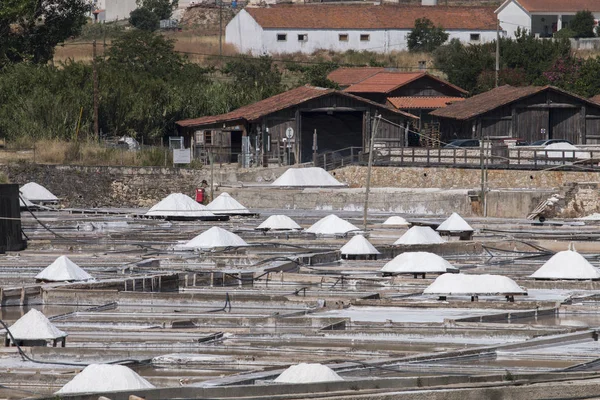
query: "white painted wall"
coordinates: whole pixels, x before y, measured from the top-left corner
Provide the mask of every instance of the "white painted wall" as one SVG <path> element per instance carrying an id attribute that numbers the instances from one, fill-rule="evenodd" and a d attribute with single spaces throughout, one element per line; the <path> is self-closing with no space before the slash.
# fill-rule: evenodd
<path id="1" fill-rule="evenodd" d="M 356 51 L 367 50 L 380 53 L 407 49 L 407 36 L 410 30 L 348 30 L 284 29 L 262 29 L 247 11 L 243 10 L 226 26 L 226 42 L 234 45 L 241 53 L 250 53 L 254 55 L 284 53 L 311 53 L 322 49 L 343 52 L 351 49 Z M 495 40 L 496 36 L 496 31 L 472 31 L 448 30 L 450 40 L 456 38 L 465 43 L 483 43 Z M 471 41 L 471 34 L 479 34 L 481 39 L 477 42 Z M 339 41 L 339 34 L 348 35 L 348 41 Z M 307 35 L 308 39 L 304 41 L 298 41 L 298 35 Z M 286 41 L 278 40 L 278 34 L 286 34 Z M 361 35 L 369 35 L 369 40 L 360 40 Z"/>
<path id="2" fill-rule="evenodd" d="M 244 53 L 251 53 L 255 55 L 260 55 L 265 53 L 262 40 L 263 34 L 263 29 L 250 15 L 247 11 L 241 10 L 227 25 L 225 31 L 225 42 L 235 45 L 239 52 Z"/>
<path id="3" fill-rule="evenodd" d="M 497 13 L 501 28 L 507 33 L 507 37 L 511 38 L 515 38 L 515 33 L 519 27 L 531 31 L 531 23 L 532 25 L 531 17 L 524 9 L 513 1 L 511 1 L 502 9 Z"/>
<path id="4" fill-rule="evenodd" d="M 105 21 L 109 22 L 112 21 L 119 20 L 128 19 L 131 12 L 137 8 L 136 0 L 104 0 L 105 8 Z"/>

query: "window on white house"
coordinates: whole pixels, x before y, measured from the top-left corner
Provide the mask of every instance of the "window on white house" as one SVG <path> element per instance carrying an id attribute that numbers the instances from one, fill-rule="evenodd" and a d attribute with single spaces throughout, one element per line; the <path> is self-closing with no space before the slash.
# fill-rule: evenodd
<path id="1" fill-rule="evenodd" d="M 306 42 L 308 39 L 308 35 L 306 34 L 298 34 L 298 41 L 301 42 Z"/>
<path id="2" fill-rule="evenodd" d="M 339 41 L 342 42 L 347 42 L 349 38 L 349 35 L 347 34 L 339 34 Z"/>
<path id="3" fill-rule="evenodd" d="M 361 34 L 360 37 L 360 41 L 370 41 L 370 35 L 368 34 Z"/>
<path id="4" fill-rule="evenodd" d="M 470 41 L 471 41 L 475 42 L 480 41 L 480 34 L 470 34 Z"/>
<path id="5" fill-rule="evenodd" d="M 277 34 L 277 41 L 286 41 L 287 39 L 287 34 Z"/>

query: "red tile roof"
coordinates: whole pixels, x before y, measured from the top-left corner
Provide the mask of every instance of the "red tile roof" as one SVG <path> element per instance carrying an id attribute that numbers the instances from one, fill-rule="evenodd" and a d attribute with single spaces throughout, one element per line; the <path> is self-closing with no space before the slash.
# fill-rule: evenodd
<path id="1" fill-rule="evenodd" d="M 254 8 L 248 7 L 244 9 L 265 29 L 369 29 L 412 29 L 416 19 L 426 17 L 436 25 L 440 25 L 447 30 L 459 29 L 474 30 L 496 30 L 496 19 L 493 8 L 486 7 L 430 6 L 370 5 L 310 4 L 312 5 L 278 5 L 265 8 Z"/>
<path id="2" fill-rule="evenodd" d="M 544 91 L 549 90 L 567 95 L 580 100 L 588 104 L 599 107 L 600 105 L 592 102 L 584 98 L 552 86 L 537 86 L 515 87 L 509 85 L 505 85 L 472 97 L 460 102 L 454 103 L 446 107 L 432 111 L 430 115 L 444 118 L 448 118 L 460 120 L 468 120 L 480 115 L 522 99 Z"/>
<path id="3" fill-rule="evenodd" d="M 529 12 L 575 12 L 585 10 L 596 12 L 600 11 L 600 1 L 596 0 L 514 0 Z"/>
<path id="4" fill-rule="evenodd" d="M 595 96 L 594 96 L 589 99 L 591 101 L 595 103 L 596 103 L 600 104 L 600 94 Z"/>
<path id="5" fill-rule="evenodd" d="M 351 67 L 349 68 L 343 67 L 337 69 L 333 71 L 328 74 L 327 78 L 341 86 L 348 86 L 362 81 L 380 72 L 386 71 L 384 67 L 369 67 L 357 68 Z"/>
<path id="6" fill-rule="evenodd" d="M 421 97 L 417 96 L 411 96 L 409 97 L 391 97 L 387 99 L 395 108 L 403 110 L 404 109 L 436 109 L 445 107 L 453 103 L 462 101 L 466 98 L 458 97 L 435 97 L 425 96 Z"/>
<path id="7" fill-rule="evenodd" d="M 298 105 L 310 100 L 334 93 L 357 100 L 361 102 L 370 104 L 376 107 L 412 118 L 419 118 L 411 114 L 403 112 L 357 96 L 332 89 L 326 89 L 306 85 L 296 88 L 252 104 L 221 115 L 209 116 L 193 119 L 177 121 L 177 125 L 184 127 L 218 124 L 227 122 L 240 121 L 254 122 L 267 115 L 291 107 Z"/>
<path id="8" fill-rule="evenodd" d="M 458 87 L 446 81 L 424 72 L 380 72 L 364 80 L 345 89 L 344 91 L 351 93 L 389 93 L 409 83 L 421 78 L 425 77 L 436 80 L 457 90 L 465 94 L 468 93 L 463 89 Z"/>

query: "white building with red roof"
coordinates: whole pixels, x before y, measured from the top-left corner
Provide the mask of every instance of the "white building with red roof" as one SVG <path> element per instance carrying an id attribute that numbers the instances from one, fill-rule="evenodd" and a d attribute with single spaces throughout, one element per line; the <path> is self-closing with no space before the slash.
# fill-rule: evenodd
<path id="1" fill-rule="evenodd" d="M 556 32 L 564 28 L 568 27 L 570 22 L 578 11 L 588 10 L 592 12 L 597 22 L 600 18 L 600 0 L 506 0 L 496 11 L 501 26 L 508 36 L 514 39 L 517 29 L 526 30 L 540 37 L 550 37 Z"/>
<path id="2" fill-rule="evenodd" d="M 407 36 L 419 18 L 428 18 L 437 26 L 442 26 L 449 35 L 449 40 L 458 39 L 465 43 L 481 43 L 493 41 L 496 37 L 496 17 L 492 7 L 429 6 L 393 5 L 312 3 L 305 5 L 277 5 L 269 7 L 247 7 L 236 15 L 226 27 L 226 42 L 235 46 L 239 52 L 253 54 L 312 53 L 318 50 L 330 50 L 342 52 L 350 50 L 361 51 L 365 50 L 382 53 L 407 49 Z"/>

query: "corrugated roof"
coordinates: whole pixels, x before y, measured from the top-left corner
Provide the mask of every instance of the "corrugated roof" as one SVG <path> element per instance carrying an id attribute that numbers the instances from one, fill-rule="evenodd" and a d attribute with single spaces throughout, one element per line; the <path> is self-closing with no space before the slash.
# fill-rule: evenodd
<path id="1" fill-rule="evenodd" d="M 514 0 L 529 12 L 575 12 L 585 10 L 596 12 L 600 11 L 600 1 L 596 0 Z"/>
<path id="2" fill-rule="evenodd" d="M 333 89 L 326 89 L 307 85 L 296 88 L 252 104 L 221 115 L 209 116 L 193 119 L 177 121 L 177 126 L 186 127 L 215 124 L 236 121 L 245 121 L 252 122 L 257 120 L 264 116 L 284 109 L 298 105 L 313 99 L 335 93 L 346 97 L 350 97 L 361 102 L 370 104 L 377 107 L 413 118 L 418 118 L 411 114 L 402 112 L 369 100 Z"/>
<path id="3" fill-rule="evenodd" d="M 452 103 L 457 102 L 464 101 L 466 98 L 458 97 L 446 97 L 442 96 L 438 97 L 422 96 L 412 96 L 408 97 L 390 97 L 387 99 L 395 108 L 400 109 L 436 109 L 445 107 Z"/>
<path id="4" fill-rule="evenodd" d="M 372 67 L 356 68 L 352 67 L 348 68 L 344 66 L 333 71 L 328 74 L 327 78 L 341 86 L 348 86 L 362 81 L 380 72 L 386 71 L 384 67 Z"/>
<path id="5" fill-rule="evenodd" d="M 447 30 L 457 29 L 474 30 L 496 30 L 496 18 L 492 7 L 425 6 L 367 5 L 312 4 L 310 5 L 278 5 L 266 8 L 254 8 L 248 7 L 244 9 L 265 29 L 369 29 L 412 29 L 416 19 L 426 17 L 436 25 L 442 26 Z"/>
<path id="6" fill-rule="evenodd" d="M 468 120 L 475 117 L 516 101 L 547 90 L 550 90 L 564 94 L 580 100 L 588 104 L 599 106 L 589 100 L 555 87 L 551 86 L 537 86 L 515 87 L 509 85 L 505 85 L 472 97 L 460 102 L 455 103 L 443 108 L 432 111 L 430 115 L 438 117 L 462 120 Z"/>

